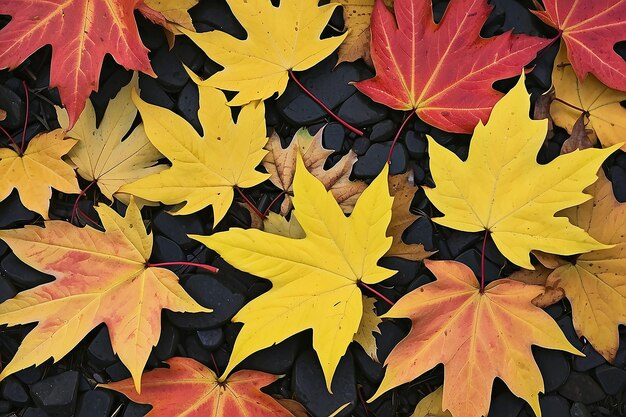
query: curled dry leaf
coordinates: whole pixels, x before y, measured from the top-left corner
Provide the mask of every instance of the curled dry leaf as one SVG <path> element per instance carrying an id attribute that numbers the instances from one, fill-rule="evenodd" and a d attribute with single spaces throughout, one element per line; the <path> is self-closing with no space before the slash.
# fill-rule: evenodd
<path id="1" fill-rule="evenodd" d="M 137 84 L 137 75 L 136 73 L 130 83 L 124 87 L 120 91 L 109 103 L 98 127 L 93 104 L 88 100 L 84 109 L 73 128 L 66 133 L 66 137 L 78 140 L 77 144 L 72 148 L 67 157 L 76 168 L 79 175 L 86 180 L 94 182 L 109 200 L 113 200 L 113 196 L 121 186 L 166 169 L 168 165 L 156 164 L 164 156 L 149 142 L 142 123 L 131 130 L 137 114 L 137 109 L 131 98 L 131 92 Z M 68 113 L 63 109 L 57 107 L 56 110 L 60 126 L 65 130 L 69 127 Z M 126 204 L 128 203 L 128 196 L 118 195 Z"/>
<path id="2" fill-rule="evenodd" d="M 238 371 L 224 381 L 220 381 L 212 370 L 191 358 L 174 357 L 166 361 L 170 368 L 158 368 L 146 373 L 143 378 L 141 395 L 136 392 L 132 379 L 100 385 L 100 387 L 120 392 L 136 403 L 149 404 L 153 407 L 146 415 L 146 417 L 261 417 L 294 417 L 294 415 L 268 394 L 263 393 L 260 389 L 276 381 L 279 377 L 259 371 L 245 370 Z"/>
<path id="3" fill-rule="evenodd" d="M 341 43 L 347 35 L 320 39 L 321 34 L 338 4 L 332 3 L 320 6 L 318 0 L 283 0 L 277 8 L 270 0 L 227 0 L 228 5 L 236 18 L 248 33 L 246 39 L 241 40 L 219 30 L 202 33 L 195 33 L 182 29 L 210 58 L 224 68 L 200 84 L 239 93 L 228 104 L 234 106 L 240 106 L 256 100 L 265 100 L 276 93 L 280 96 L 284 92 L 289 78 L 288 71 L 302 71 L 312 67 L 332 53 Z"/>
<path id="4" fill-rule="evenodd" d="M 318 355 L 329 391 L 336 367 L 358 330 L 363 314 L 362 295 L 357 283 L 374 284 L 390 277 L 396 272 L 376 265 L 389 248 L 393 240 L 385 235 L 391 216 L 392 199 L 389 195 L 387 181 L 388 170 L 387 166 L 361 195 L 350 216 L 346 217 L 330 192 L 306 168 L 302 158 L 298 153 L 293 184 L 294 194 L 294 214 L 305 233 L 305 238 L 295 239 L 252 229 L 245 230 L 236 228 L 209 236 L 190 235 L 215 251 L 234 267 L 272 282 L 272 288 L 243 307 L 231 320 L 244 323 L 236 340 L 224 377 L 249 355 L 307 329 L 312 329 L 314 348 Z"/>
<path id="5" fill-rule="evenodd" d="M 385 256 L 396 256 L 415 261 L 420 261 L 428 257 L 434 253 L 425 250 L 423 244 L 405 244 L 402 239 L 403 232 L 420 216 L 410 213 L 410 206 L 416 190 L 417 190 L 411 173 L 389 176 L 389 185 L 390 193 L 394 198 L 392 209 L 392 218 L 386 233 L 393 238 L 393 244 Z"/>
<path id="6" fill-rule="evenodd" d="M 587 149 L 593 147 L 593 144 L 589 138 L 589 134 L 592 130 L 587 130 L 585 124 L 586 116 L 582 113 L 575 123 L 572 129 L 571 136 L 563 143 L 560 154 L 565 154 L 570 153 L 578 149 L 582 150 Z"/>
<path id="7" fill-rule="evenodd" d="M 469 267 L 454 261 L 436 261 L 424 260 L 425 265 L 436 275 L 437 280 L 414 290 L 400 299 L 382 318 L 410 318 L 412 322 L 411 332 L 392 351 L 385 362 L 386 372 L 379 388 L 370 401 L 374 400 L 390 389 L 413 380 L 441 363 L 444 365 L 444 378 L 442 408 L 456 417 L 483 417 L 488 413 L 494 379 L 498 377 L 508 386 L 512 393 L 529 403 L 537 416 L 541 415 L 538 394 L 544 390 L 542 375 L 533 357 L 531 345 L 561 350 L 574 354 L 580 354 L 568 341 L 556 323 L 546 312 L 532 304 L 532 300 L 542 292 L 541 287 L 506 279 L 495 280 L 481 292 L 479 283 Z"/>
<path id="8" fill-rule="evenodd" d="M 71 139 L 64 140 L 64 133 L 62 129 L 58 129 L 51 132 L 39 134 L 28 143 L 23 155 L 11 148 L 0 148 L 0 202 L 8 197 L 14 189 L 17 189 L 22 204 L 28 209 L 41 215 L 44 219 L 48 219 L 49 206 L 53 188 L 64 193 L 79 193 L 80 189 L 73 168 L 62 160 L 62 156 L 68 153 L 77 142 Z"/>
<path id="9" fill-rule="evenodd" d="M 445 215 L 432 220 L 447 227 L 468 232 L 489 231 L 497 247 L 505 257 L 515 264 L 527 269 L 534 269 L 529 254 L 533 250 L 568 255 L 608 248 L 579 227 L 572 225 L 566 217 L 555 217 L 556 212 L 582 203 L 590 198 L 582 191 L 597 179 L 596 174 L 602 163 L 618 146 L 605 149 L 588 149 L 561 156 L 544 166 L 537 163 L 536 156 L 545 140 L 547 120 L 533 120 L 529 119 L 530 103 L 523 75 L 515 87 L 496 104 L 487 124 L 478 123 L 470 143 L 469 157 L 464 161 L 429 137 L 430 169 L 436 188 L 425 188 L 426 196 Z"/>
<path id="10" fill-rule="evenodd" d="M 581 115 L 581 110 L 587 112 L 586 128 L 592 131 L 589 136 L 594 144 L 598 138 L 605 148 L 622 141 L 626 138 L 626 109 L 620 103 L 626 99 L 626 93 L 608 88 L 592 75 L 588 75 L 584 81 L 579 80 L 568 60 L 565 47 L 563 43 L 555 61 L 552 76 L 552 80 L 557 98 L 572 106 L 569 106 L 556 100 L 552 102 L 551 111 L 555 124 L 566 129 L 572 135 L 574 126 Z M 621 148 L 626 152 L 626 143 Z M 577 106 L 580 110 L 570 107 Z"/>
<path id="11" fill-rule="evenodd" d="M 533 113 L 533 119 L 536 120 L 548 119 L 548 127 L 546 135 L 546 139 L 551 139 L 554 135 L 554 122 L 552 116 L 550 112 L 551 104 L 555 96 L 554 89 L 550 89 L 549 91 L 543 94 L 536 100 Z"/>
<path id="12" fill-rule="evenodd" d="M 148 261 L 152 251 L 152 235 L 146 232 L 139 209 L 132 199 L 123 218 L 105 204 L 95 207 L 104 227 L 104 233 L 88 226 L 80 228 L 63 221 L 47 221 L 44 228 L 36 226 L 0 231 L 0 238 L 6 242 L 20 260 L 34 268 L 55 277 L 55 281 L 21 292 L 0 305 L 0 325 L 37 324 L 24 339 L 14 357 L 0 373 L 0 379 L 33 365 L 39 365 L 51 357 L 56 361 L 60 360 L 97 326 L 104 323 L 109 332 L 113 349 L 131 373 L 135 389 L 139 392 L 142 373 L 152 348 L 157 344 L 161 331 L 161 315 L 163 309 L 181 312 L 208 312 L 212 311 L 201 306 L 182 289 L 174 272 L 164 268 L 150 267 Z"/>
<path id="13" fill-rule="evenodd" d="M 350 176 L 353 166 L 357 159 L 357 155 L 351 150 L 333 166 L 329 170 L 323 169 L 327 159 L 334 151 L 323 148 L 322 141 L 323 127 L 314 136 L 310 135 L 307 130 L 303 128 L 298 131 L 287 148 L 282 148 L 279 136 L 274 132 L 269 139 L 266 148 L 268 152 L 263 161 L 263 165 L 270 174 L 270 181 L 277 187 L 286 192 L 285 198 L 281 206 L 280 213 L 285 216 L 292 207 L 293 183 L 297 154 L 302 155 L 305 166 L 325 186 L 326 190 L 330 191 L 344 212 L 351 212 L 354 205 L 367 185 L 361 181 L 350 181 Z"/>
<path id="14" fill-rule="evenodd" d="M 522 269 L 511 274 L 508 278 L 513 280 L 532 285 L 536 285 L 544 287 L 543 293 L 539 295 L 532 300 L 533 304 L 542 309 L 562 300 L 565 295 L 563 290 L 559 288 L 550 287 L 546 285 L 546 281 L 552 270 L 542 265 L 538 265 L 535 270 L 528 270 Z"/>

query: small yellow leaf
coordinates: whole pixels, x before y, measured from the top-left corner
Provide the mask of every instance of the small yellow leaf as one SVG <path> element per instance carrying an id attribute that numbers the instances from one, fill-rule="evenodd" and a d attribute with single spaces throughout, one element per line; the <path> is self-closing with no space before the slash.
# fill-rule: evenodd
<path id="1" fill-rule="evenodd" d="M 452 417 L 452 414 L 448 411 L 442 411 L 442 405 L 443 387 L 439 387 L 439 388 L 422 399 L 417 405 L 415 410 L 411 417 Z"/>
<path id="2" fill-rule="evenodd" d="M 593 74 L 588 74 L 584 81 L 579 80 L 568 60 L 565 46 L 562 42 L 560 50 L 555 60 L 552 79 L 557 98 L 589 112 L 586 127 L 593 132 L 590 136 L 594 143 L 598 138 L 604 147 L 623 142 L 626 137 L 626 109 L 620 103 L 626 99 L 626 92 L 611 89 L 602 84 Z M 581 115 L 580 111 L 555 100 L 551 106 L 552 116 L 556 125 L 563 127 L 571 134 L 577 120 Z M 626 151 L 626 145 L 622 143 L 622 150 Z"/>
<path id="3" fill-rule="evenodd" d="M 157 14 L 151 13 L 145 13 L 145 8 L 139 8 L 145 16 L 154 22 L 161 25 L 168 31 L 174 34 L 180 34 L 179 26 L 191 31 L 195 31 L 191 17 L 187 11 L 198 4 L 199 0 L 144 0 L 144 4 L 153 11 L 157 12 Z"/>
<path id="4" fill-rule="evenodd" d="M 332 53 L 344 39 L 346 35 L 320 39 L 321 34 L 338 4 L 334 3 L 318 6 L 318 0 L 282 0 L 279 7 L 273 6 L 270 0 L 226 0 L 232 12 L 247 32 L 247 39 L 241 40 L 218 30 L 202 33 L 195 33 L 182 29 L 210 58 L 225 68 L 206 80 L 202 84 L 239 93 L 228 104 L 234 106 L 239 106 L 257 100 L 265 100 L 276 93 L 280 96 L 287 86 L 289 70 L 302 71 L 312 67 Z"/>
<path id="5" fill-rule="evenodd" d="M 78 144 L 72 148 L 68 155 L 69 160 L 74 164 L 80 176 L 89 181 L 95 181 L 100 190 L 109 200 L 113 200 L 113 196 L 121 186 L 166 169 L 166 165 L 155 165 L 163 156 L 149 141 L 142 124 L 138 125 L 128 134 L 134 123 L 137 113 L 137 109 L 131 98 L 131 91 L 137 84 L 138 78 L 136 72 L 133 78 L 109 103 L 100 125 L 96 126 L 96 115 L 92 103 L 88 100 L 84 109 L 73 128 L 66 133 L 66 137 L 78 140 Z M 64 130 L 69 126 L 69 120 L 66 110 L 56 107 L 59 123 Z M 122 200 L 128 204 L 128 196 Z"/>
<path id="6" fill-rule="evenodd" d="M 354 340 L 362 346 L 364 350 L 375 362 L 379 362 L 377 355 L 377 344 L 373 333 L 381 333 L 378 325 L 383 322 L 376 313 L 375 303 L 377 299 L 363 295 L 363 315 L 357 332 L 354 337 Z"/>
<path id="7" fill-rule="evenodd" d="M 326 191 L 323 184 L 308 172 L 301 157 L 297 157 L 294 183 L 294 210 L 292 214 L 296 216 L 305 234 L 305 238 L 295 239 L 276 235 L 252 229 L 246 230 L 236 228 L 209 236 L 191 236 L 217 252 L 233 267 L 272 281 L 272 288 L 243 307 L 232 320 L 245 323 L 235 342 L 224 376 L 249 355 L 307 329 L 313 329 L 313 346 L 318 355 L 329 391 L 336 367 L 358 329 L 363 314 L 362 297 L 357 281 L 373 284 L 390 277 L 395 272 L 377 265 L 378 261 L 391 246 L 391 238 L 386 237 L 386 230 L 391 217 L 392 199 L 388 193 L 387 166 L 362 194 L 350 216 L 346 217 L 330 192 Z"/>
<path id="8" fill-rule="evenodd" d="M 537 154 L 546 136 L 547 120 L 533 120 L 529 119 L 530 103 L 522 75 L 517 85 L 496 104 L 486 125 L 479 123 L 476 127 L 470 144 L 469 157 L 464 161 L 429 137 L 430 168 L 436 188 L 425 188 L 427 197 L 445 216 L 432 219 L 442 225 L 462 231 L 473 232 L 488 230 L 501 253 L 512 262 L 527 269 L 534 269 L 530 261 L 529 253 L 533 250 L 565 255 L 570 255 L 609 247 L 598 242 L 582 229 L 571 224 L 566 217 L 555 217 L 555 212 L 583 203 L 591 197 L 582 191 L 597 179 L 596 174 L 602 163 L 619 145 L 606 149 L 587 149 L 560 156 L 546 165 L 536 163 Z"/>
<path id="9" fill-rule="evenodd" d="M 13 189 L 17 189 L 22 203 L 26 208 L 39 214 L 47 220 L 52 188 L 65 193 L 81 193 L 74 171 L 71 166 L 61 159 L 76 144 L 76 140 L 64 140 L 64 132 L 60 129 L 51 132 L 38 135 L 30 141 L 21 157 L 16 150 L 0 147 L 0 202 L 8 197 Z"/>
<path id="10" fill-rule="evenodd" d="M 150 201 L 161 202 L 168 205 L 184 204 L 173 209 L 173 214 L 192 214 L 212 204 L 215 224 L 222 220 L 230 206 L 234 195 L 234 187 L 248 188 L 263 182 L 269 176 L 255 170 L 265 155 L 266 133 L 263 102 L 256 102 L 243 106 L 235 124 L 223 93 L 213 88 L 199 86 L 200 99 L 199 118 L 205 136 L 200 136 L 186 120 L 169 110 L 143 102 L 134 91 L 133 98 L 142 116 L 148 137 L 155 147 L 172 162 L 172 167 L 161 172 L 144 178 L 122 187 L 120 192 L 134 195 Z"/>
<path id="11" fill-rule="evenodd" d="M 289 220 L 282 216 L 276 213 L 270 212 L 263 221 L 263 229 L 265 232 L 296 239 L 301 239 L 305 237 L 305 233 L 304 231 L 293 214 Z"/>

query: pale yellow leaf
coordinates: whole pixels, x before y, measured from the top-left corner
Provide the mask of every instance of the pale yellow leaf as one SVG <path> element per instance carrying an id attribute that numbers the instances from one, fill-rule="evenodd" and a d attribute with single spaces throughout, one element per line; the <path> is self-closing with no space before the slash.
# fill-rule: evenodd
<path id="1" fill-rule="evenodd" d="M 364 350 L 375 362 L 379 362 L 377 355 L 377 344 L 373 333 L 381 333 L 378 325 L 383 322 L 376 313 L 375 303 L 376 299 L 363 295 L 363 314 L 359 328 L 353 339 L 362 346 Z"/>
<path id="2" fill-rule="evenodd" d="M 443 387 L 439 387 L 438 389 L 429 394 L 420 401 L 417 405 L 415 410 L 411 417 L 452 417 L 452 414 L 448 411 L 442 411 L 442 405 Z"/>

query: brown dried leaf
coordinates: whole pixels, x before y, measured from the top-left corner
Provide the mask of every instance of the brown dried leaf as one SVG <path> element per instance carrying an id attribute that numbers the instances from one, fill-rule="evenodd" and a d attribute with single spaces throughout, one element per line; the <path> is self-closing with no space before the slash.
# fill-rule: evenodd
<path id="1" fill-rule="evenodd" d="M 413 177 L 411 173 L 389 176 L 389 187 L 390 193 L 394 198 L 392 209 L 392 218 L 386 233 L 393 238 L 393 244 L 385 256 L 396 256 L 415 261 L 420 261 L 428 257 L 434 253 L 425 250 L 422 244 L 407 244 L 403 242 L 402 237 L 403 232 L 416 220 L 421 216 L 413 214 L 409 211 L 412 200 L 417 189 L 413 181 Z"/>
<path id="2" fill-rule="evenodd" d="M 270 174 L 272 183 L 287 193 L 281 206 L 280 213 L 285 216 L 292 207 L 291 197 L 293 193 L 292 186 L 295 169 L 296 158 L 298 151 L 302 155 L 304 163 L 308 170 L 323 183 L 326 189 L 331 192 L 344 212 L 351 212 L 358 198 L 366 187 L 365 183 L 361 181 L 350 181 L 349 177 L 353 166 L 357 159 L 357 155 L 351 151 L 337 162 L 332 168 L 325 170 L 324 165 L 327 159 L 334 151 L 326 149 L 322 146 L 323 127 L 316 135 L 311 136 L 306 129 L 302 129 L 297 132 L 287 148 L 282 148 L 279 136 L 274 132 L 269 139 L 265 149 L 269 151 L 263 161 L 263 165 Z"/>
<path id="3" fill-rule="evenodd" d="M 375 340 L 374 333 L 382 334 L 378 326 L 382 323 L 382 319 L 377 314 L 375 305 L 376 299 L 374 298 L 363 295 L 363 314 L 359 328 L 353 339 L 360 344 L 371 359 L 378 363 L 376 338 Z"/>
<path id="4" fill-rule="evenodd" d="M 0 121 L 4 121 L 6 118 L 7 114 L 5 110 L 0 109 Z"/>
<path id="5" fill-rule="evenodd" d="M 578 149 L 587 149 L 593 147 L 593 144 L 589 137 L 589 133 L 593 131 L 589 130 L 587 131 L 585 121 L 586 116 L 583 112 L 573 125 L 571 136 L 563 143 L 560 154 L 565 154 L 570 153 Z"/>
<path id="6" fill-rule="evenodd" d="M 564 298 L 564 293 L 563 289 L 546 286 L 547 277 L 552 273 L 552 269 L 546 267 L 542 265 L 538 265 L 535 270 L 527 270 L 523 269 L 515 272 L 508 278 L 524 283 L 534 285 L 539 285 L 544 287 L 544 293 L 539 295 L 531 301 L 536 307 L 544 308 L 557 302 Z"/>
<path id="7" fill-rule="evenodd" d="M 533 119 L 536 120 L 548 119 L 548 130 L 546 135 L 546 139 L 551 139 L 554 135 L 554 125 L 552 117 L 550 113 L 550 108 L 551 104 L 554 99 L 555 95 L 554 89 L 550 89 L 549 91 L 539 97 L 536 102 L 534 108 Z"/>
<path id="8" fill-rule="evenodd" d="M 277 399 L 278 403 L 283 407 L 293 414 L 294 417 L 310 417 L 304 406 L 298 402 L 290 399 L 283 398 L 281 399 Z"/>

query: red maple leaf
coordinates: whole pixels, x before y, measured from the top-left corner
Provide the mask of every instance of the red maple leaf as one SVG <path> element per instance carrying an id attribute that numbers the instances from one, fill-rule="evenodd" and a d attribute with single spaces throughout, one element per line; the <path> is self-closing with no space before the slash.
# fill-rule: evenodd
<path id="1" fill-rule="evenodd" d="M 452 0 L 439 24 L 434 23 L 431 0 L 396 0 L 394 4 L 396 19 L 381 0 L 377 0 L 372 14 L 371 29 L 372 34 L 371 53 L 376 70 L 376 77 L 355 84 L 357 88 L 372 99 L 397 110 L 414 110 L 422 120 L 443 130 L 459 133 L 471 133 L 479 120 L 486 122 L 493 106 L 503 95 L 491 87 L 495 81 L 521 74 L 524 65 L 529 63 L 550 40 L 524 35 L 514 35 L 509 32 L 490 38 L 480 38 L 480 31 L 492 8 L 487 4 L 487 0 Z"/>
<path id="2" fill-rule="evenodd" d="M 547 24 L 556 28 L 561 32 L 561 36 L 567 47 L 568 58 L 579 80 L 585 80 L 587 73 L 592 73 L 602 82 L 611 88 L 626 91 L 626 61 L 612 49 L 616 43 L 626 39 L 626 1 L 622 0 L 544 0 L 545 11 L 534 13 Z"/>
<path id="3" fill-rule="evenodd" d="M 0 5 L 0 14 L 10 15 L 12 18 L 8 25 L 0 31 L 0 69 L 13 69 L 44 45 L 52 45 L 52 57 L 50 75 L 50 87 L 58 87 L 60 97 L 69 114 L 71 128 L 80 114 L 90 93 L 97 90 L 104 56 L 109 52 L 121 66 L 154 75 L 148 57 L 148 50 L 141 42 L 133 11 L 142 4 L 143 0 L 1 0 Z"/>

